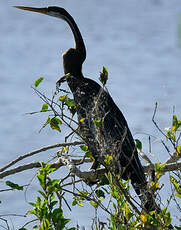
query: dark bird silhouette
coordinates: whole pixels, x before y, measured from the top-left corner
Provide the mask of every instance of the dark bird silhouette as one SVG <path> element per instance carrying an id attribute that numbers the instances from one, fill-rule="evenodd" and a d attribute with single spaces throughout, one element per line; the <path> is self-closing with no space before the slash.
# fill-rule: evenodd
<path id="1" fill-rule="evenodd" d="M 63 19 L 68 23 L 72 31 L 75 41 L 75 47 L 69 49 L 63 53 L 63 66 L 65 74 L 70 74 L 70 76 L 66 79 L 70 89 L 72 91 L 76 105 L 76 109 L 79 122 L 79 131 L 81 136 L 85 141 L 93 155 L 96 163 L 100 163 L 109 170 L 120 174 L 123 179 L 126 180 L 131 179 L 132 184 L 142 203 L 142 206 L 145 210 L 150 211 L 155 209 L 155 203 L 151 193 L 148 191 L 147 184 L 143 168 L 138 157 L 138 153 L 133 138 L 126 121 L 122 113 L 114 102 L 112 98 L 104 87 L 102 88 L 99 84 L 92 80 L 83 76 L 82 71 L 82 65 L 86 58 L 86 50 L 82 36 L 77 25 L 72 17 L 65 9 L 52 6 L 44 8 L 35 8 L 18 6 L 17 8 L 30 11 L 41 13 Z M 112 156 L 113 160 L 107 163 L 105 159 L 107 155 Z M 103 78 L 103 85 L 107 79 L 108 78 Z M 84 122 L 80 122 L 83 117 Z"/>

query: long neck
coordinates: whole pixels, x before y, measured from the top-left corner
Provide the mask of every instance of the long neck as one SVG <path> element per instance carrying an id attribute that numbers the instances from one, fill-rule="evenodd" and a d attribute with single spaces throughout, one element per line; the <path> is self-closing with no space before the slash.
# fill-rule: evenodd
<path id="1" fill-rule="evenodd" d="M 63 19 L 68 23 L 73 33 L 75 42 L 75 48 L 79 53 L 81 56 L 83 60 L 84 61 L 86 57 L 86 50 L 83 39 L 81 35 L 80 31 L 72 16 L 66 11 L 65 12 L 63 16 Z"/>

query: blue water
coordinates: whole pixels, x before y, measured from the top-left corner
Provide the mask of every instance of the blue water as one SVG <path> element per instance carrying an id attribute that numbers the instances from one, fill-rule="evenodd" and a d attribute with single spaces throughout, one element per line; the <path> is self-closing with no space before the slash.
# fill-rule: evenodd
<path id="1" fill-rule="evenodd" d="M 58 5 L 64 7 L 73 15 L 82 33 L 87 49 L 87 58 L 83 68 L 84 75 L 97 81 L 103 65 L 107 67 L 109 72 L 109 80 L 107 86 L 115 101 L 124 114 L 135 138 L 140 138 L 144 144 L 144 151 L 148 152 L 148 136 L 143 133 L 161 137 L 151 121 L 155 102 L 157 101 L 159 105 L 157 120 L 161 128 L 168 127 L 174 105 L 179 118 L 181 118 L 180 82 L 181 70 L 181 48 L 178 33 L 178 27 L 181 14 L 181 5 L 180 0 L 145 0 L 108 1 L 84 0 L 50 1 L 31 0 L 11 1 L 1 1 L 0 16 L 1 25 L 0 30 L 0 91 L 1 95 L 0 100 L 1 109 L 0 116 L 0 157 L 1 163 L 0 167 L 22 154 L 40 147 L 63 141 L 63 135 L 47 129 L 40 133 L 38 132 L 45 118 L 40 115 L 31 116 L 25 115 L 27 112 L 38 111 L 41 107 L 42 102 L 34 93 L 31 86 L 35 80 L 41 76 L 45 78 L 43 86 L 45 91 L 51 94 L 55 88 L 55 82 L 63 73 L 61 55 L 66 49 L 73 46 L 73 37 L 67 24 L 59 19 L 33 13 L 21 11 L 10 6 L 15 5 L 25 5 L 38 7 L 50 5 Z M 27 209 L 26 197 L 31 201 L 31 191 L 37 191 L 36 183 L 26 192 L 19 195 L 15 192 L 1 193 L 2 206 L 0 214 L 15 213 L 23 214 Z M 87 225 L 91 220 L 92 214 L 89 206 L 86 213 L 84 209 L 78 211 L 74 209 L 72 214 L 66 209 L 68 216 L 73 215 L 80 225 Z M 169 157 L 157 139 L 152 138 L 152 150 L 158 159 L 163 162 Z M 35 174 L 35 171 L 20 174 L 15 178 L 6 178 L 21 184 L 28 184 Z M 52 151 L 41 154 L 37 157 L 27 160 L 27 162 L 37 159 L 45 161 L 56 152 Z M 12 219 L 15 228 L 20 227 L 25 220 L 18 217 Z M 177 211 L 173 205 L 173 210 Z"/>

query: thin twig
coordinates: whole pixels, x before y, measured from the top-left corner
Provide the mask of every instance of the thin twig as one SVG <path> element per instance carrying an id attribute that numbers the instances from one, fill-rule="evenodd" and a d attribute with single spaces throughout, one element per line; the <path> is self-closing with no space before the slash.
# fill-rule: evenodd
<path id="1" fill-rule="evenodd" d="M 0 190 L 0 192 L 14 191 L 14 189 L 12 188 L 8 188 L 10 189 L 4 189 Z M 31 184 L 26 184 L 28 185 L 21 185 L 21 187 L 26 187 L 30 185 Z"/>
<path id="2" fill-rule="evenodd" d="M 36 219 L 34 219 L 30 221 L 29 221 L 22 226 L 22 228 L 23 228 L 31 223 L 39 220 L 37 217 Z"/>
<path id="3" fill-rule="evenodd" d="M 165 134 L 160 128 L 155 121 L 155 117 L 158 105 L 156 102 L 155 105 L 154 112 L 152 117 L 152 121 L 161 134 L 166 138 L 168 137 L 165 135 Z"/>
<path id="4" fill-rule="evenodd" d="M 8 223 L 9 222 L 5 219 L 0 217 L 0 220 L 4 221 L 6 223 L 7 227 L 7 228 L 1 225 L 0 226 L 4 228 L 4 229 L 8 229 L 9 230 L 10 229 Z"/>

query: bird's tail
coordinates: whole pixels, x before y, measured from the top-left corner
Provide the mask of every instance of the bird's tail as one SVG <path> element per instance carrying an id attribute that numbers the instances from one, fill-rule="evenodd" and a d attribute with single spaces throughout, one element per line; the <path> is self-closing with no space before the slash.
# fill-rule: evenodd
<path id="1" fill-rule="evenodd" d="M 155 201 L 155 199 L 154 194 L 152 194 L 148 187 L 147 183 L 142 184 L 134 183 L 132 184 L 138 196 L 141 201 L 141 205 L 144 211 L 148 212 L 153 211 L 155 211 L 159 213 L 161 209 L 158 206 Z"/>

